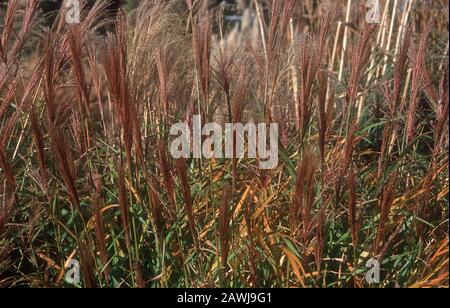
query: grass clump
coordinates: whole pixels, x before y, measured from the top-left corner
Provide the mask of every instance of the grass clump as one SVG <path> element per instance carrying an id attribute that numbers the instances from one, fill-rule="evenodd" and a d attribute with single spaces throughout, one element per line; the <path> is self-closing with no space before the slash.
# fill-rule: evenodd
<path id="1" fill-rule="evenodd" d="M 174 1 L 145 1 L 132 11 L 121 11 L 113 18 L 107 10 L 109 1 L 96 1 L 92 7 L 83 6 L 81 24 L 66 24 L 64 8 L 57 12 L 51 27 L 38 9 L 38 1 L 9 0 L 0 15 L 0 286 L 69 287 L 64 278 L 66 265 L 73 259 L 81 261 L 82 287 L 369 287 L 365 280 L 366 262 L 373 258 L 381 261 L 382 281 L 372 287 L 448 287 L 448 113 L 448 4 L 444 1 L 381 1 L 380 24 L 366 23 L 367 8 L 354 1 L 325 2 L 285 0 L 240 2 L 242 18 L 239 28 L 225 23 L 221 11 L 203 1 L 187 1 L 182 11 L 174 8 Z M 200 115 L 204 122 L 257 122 L 280 124 L 280 163 L 274 170 L 260 170 L 256 159 L 172 159 L 169 150 L 171 124 L 191 120 L 193 115 Z"/>

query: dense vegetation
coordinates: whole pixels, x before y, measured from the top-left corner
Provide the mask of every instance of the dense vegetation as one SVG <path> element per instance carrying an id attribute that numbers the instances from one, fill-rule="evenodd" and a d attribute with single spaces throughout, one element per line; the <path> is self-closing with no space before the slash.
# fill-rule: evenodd
<path id="1" fill-rule="evenodd" d="M 367 23 L 365 1 L 323 1 L 303 0 L 239 1 L 240 24 L 225 24 L 221 9 L 202 6 L 206 1 L 185 0 L 187 11 L 174 10 L 174 1 L 142 1 L 137 9 L 122 11 L 112 18 L 107 12 L 108 1 L 99 1 L 83 10 L 81 24 L 66 24 L 64 8 L 55 13 L 53 25 L 48 26 L 48 15 L 40 13 L 37 0 L 9 0 L 0 14 L 0 286 L 71 287 L 64 279 L 66 265 L 73 259 L 81 261 L 82 287 L 448 287 L 448 47 L 448 1 L 383 0 L 378 23 Z M 197 113 L 206 122 L 263 122 L 280 124 L 279 166 L 272 170 L 260 170 L 257 159 L 172 160 L 169 150 L 171 124 L 191 119 Z M 369 284 L 365 281 L 366 263 L 371 258 L 381 261 L 381 284 Z"/>

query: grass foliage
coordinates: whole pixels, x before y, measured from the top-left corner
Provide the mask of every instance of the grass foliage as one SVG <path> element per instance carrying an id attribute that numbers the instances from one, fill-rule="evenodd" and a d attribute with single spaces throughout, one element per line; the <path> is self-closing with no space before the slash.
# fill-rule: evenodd
<path id="1" fill-rule="evenodd" d="M 106 12 L 108 1 L 101 0 L 83 10 L 81 24 L 66 24 L 64 8 L 58 14 L 50 27 L 38 9 L 39 0 L 9 0 L 0 13 L 0 286 L 71 287 L 64 281 L 65 267 L 72 258 L 81 261 L 81 287 L 448 287 L 448 119 L 449 111 L 448 78 L 448 1 L 381 0 L 380 24 L 367 24 L 365 1 L 299 1 L 293 0 L 241 1 L 243 18 L 239 28 L 224 22 L 220 9 L 206 8 L 207 1 L 186 1 L 174 7 L 174 1 L 142 1 L 136 10 L 119 12 L 115 18 Z M 275 122 L 280 124 L 280 162 L 276 170 L 260 170 L 257 159 L 173 160 L 169 153 L 170 126 L 200 113 L 204 122 Z M 376 286 L 365 282 L 366 263 L 371 257 L 381 261 L 382 282 Z"/>

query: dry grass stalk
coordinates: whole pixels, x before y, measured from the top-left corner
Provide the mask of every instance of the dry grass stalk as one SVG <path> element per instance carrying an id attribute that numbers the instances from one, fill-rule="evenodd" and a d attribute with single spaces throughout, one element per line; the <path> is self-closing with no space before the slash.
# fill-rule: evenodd
<path id="1" fill-rule="evenodd" d="M 181 183 L 185 208 L 188 218 L 189 224 L 189 228 L 191 232 L 193 240 L 196 244 L 197 241 L 197 234 L 195 228 L 196 225 L 195 222 L 193 206 L 193 202 L 188 177 L 188 167 L 186 162 L 183 158 L 176 161 L 176 167 Z"/>
<path id="2" fill-rule="evenodd" d="M 2 171 L 2 175 L 0 179 L 0 235 L 3 235 L 5 228 L 6 224 L 11 217 L 13 208 L 16 198 L 15 194 L 17 189 L 17 186 L 12 168 L 10 164 L 7 160 L 3 151 L 0 148 L 0 167 Z"/>
<path id="3" fill-rule="evenodd" d="M 318 215 L 318 220 L 316 230 L 316 244 L 314 248 L 315 252 L 314 251 L 315 261 L 319 274 L 321 274 L 322 270 L 323 257 L 324 253 L 324 249 L 326 242 L 325 225 L 325 221 L 326 217 L 324 212 L 320 211 Z"/>
<path id="4" fill-rule="evenodd" d="M 330 93 L 327 92 L 329 88 L 328 78 L 326 70 L 319 73 L 319 94 L 317 102 L 318 102 L 317 106 L 319 127 L 319 147 L 322 160 L 322 163 L 324 163 L 326 154 L 325 147 L 328 142 L 330 132 L 333 118 L 333 110 L 335 98 L 334 94 L 334 90 L 330 89 Z"/>
<path id="5" fill-rule="evenodd" d="M 385 237 L 386 227 L 388 223 L 390 213 L 395 197 L 395 193 L 397 184 L 398 174 L 394 173 L 389 179 L 387 183 L 380 202 L 380 218 L 378 224 L 378 228 L 373 247 L 373 254 L 374 256 L 378 255 L 380 247 Z"/>
<path id="6" fill-rule="evenodd" d="M 105 226 L 102 211 L 105 203 L 104 198 L 102 194 L 102 185 L 100 176 L 98 174 L 94 174 L 92 181 L 95 188 L 92 198 L 93 202 L 93 215 L 95 223 L 95 227 L 96 241 L 99 248 L 99 252 L 101 261 L 104 268 L 104 276 L 107 283 L 109 284 L 110 279 L 109 274 L 108 256 L 106 238 Z"/>
<path id="7" fill-rule="evenodd" d="M 175 212 L 176 205 L 175 200 L 175 193 L 174 186 L 175 186 L 173 178 L 171 171 L 171 166 L 166 154 L 166 148 L 163 142 L 159 141 L 157 146 L 158 150 L 158 155 L 159 163 L 161 170 L 163 182 L 167 192 L 167 196 L 171 212 Z"/>
<path id="8" fill-rule="evenodd" d="M 357 206 L 357 197 L 356 190 L 357 192 L 356 181 L 356 176 L 353 168 L 349 168 L 347 183 L 348 187 L 348 211 L 349 223 L 351 230 L 353 245 L 354 248 L 358 247 L 360 229 L 361 223 L 359 217 Z"/>
<path id="9" fill-rule="evenodd" d="M 377 28 L 377 25 L 367 25 L 364 30 L 359 39 L 357 43 L 353 48 L 351 58 L 351 70 L 348 83 L 347 92 L 347 96 L 346 98 L 348 103 L 355 100 L 359 91 L 359 87 L 361 82 L 363 71 L 369 62 L 370 58 L 370 54 L 371 50 L 370 45 Z"/>
<path id="10" fill-rule="evenodd" d="M 33 137 L 33 141 L 36 148 L 37 158 L 41 180 L 42 186 L 47 196 L 49 197 L 48 186 L 49 181 L 48 176 L 47 166 L 45 158 L 45 151 L 44 138 L 41 130 L 39 124 L 38 119 L 36 113 L 34 109 L 32 109 L 30 114 L 31 128 Z"/>
<path id="11" fill-rule="evenodd" d="M 412 72 L 411 91 L 411 96 L 409 106 L 407 111 L 406 120 L 406 134 L 408 143 L 412 141 L 415 136 L 415 132 L 416 114 L 418 104 L 420 97 L 420 91 L 422 86 L 423 76 L 423 69 L 426 53 L 428 46 L 428 41 L 431 30 L 431 23 L 429 23 L 422 33 L 420 39 L 419 45 L 417 49 L 416 53 L 414 57 L 414 63 Z"/>
<path id="12" fill-rule="evenodd" d="M 259 287 L 259 281 L 257 268 L 257 264 L 255 244 L 255 233 L 254 231 L 255 225 L 252 213 L 252 208 L 253 202 L 247 202 L 244 213 L 245 222 L 247 230 L 248 242 L 248 249 L 249 259 L 251 270 L 251 276 L 253 287 Z"/>
<path id="13" fill-rule="evenodd" d="M 159 198 L 157 191 L 158 191 L 158 187 L 156 186 L 156 182 L 152 176 L 148 181 L 148 190 L 149 198 L 151 205 L 151 210 L 156 230 L 156 231 L 160 237 L 161 236 L 164 229 L 164 215 L 163 217 L 164 209 L 161 201 Z"/>
<path id="14" fill-rule="evenodd" d="M 225 184 L 223 191 L 222 201 L 220 205 L 219 212 L 219 235 L 221 251 L 221 265 L 224 269 L 228 268 L 227 262 L 228 260 L 228 256 L 230 248 L 230 238 L 231 240 L 230 233 L 230 211 L 229 206 L 230 208 L 231 192 L 231 185 Z"/>
<path id="15" fill-rule="evenodd" d="M 200 92 L 201 110 L 199 110 L 200 114 L 207 114 L 209 99 L 210 71 L 211 47 L 212 19 L 211 15 L 206 12 L 200 17 L 193 22 L 192 31 L 193 48 L 195 55 L 195 60 L 197 72 L 197 76 L 200 87 Z"/>
<path id="16" fill-rule="evenodd" d="M 299 67 L 302 69 L 299 75 L 300 83 L 296 110 L 298 111 L 297 118 L 297 128 L 300 134 L 300 140 L 304 139 L 312 115 L 313 107 L 313 92 L 315 81 L 319 78 L 319 113 L 321 117 L 321 124 L 325 125 L 327 120 L 325 113 L 325 103 L 327 95 L 327 87 L 325 84 L 327 76 L 321 75 L 317 76 L 323 58 L 328 36 L 334 15 L 331 7 L 326 10 L 322 19 L 320 29 L 314 38 L 305 38 L 300 46 L 299 59 Z M 325 126 L 321 128 L 322 137 L 325 137 Z"/>
<path id="17" fill-rule="evenodd" d="M 86 287 L 90 289 L 98 287 L 96 278 L 95 277 L 96 270 L 95 269 L 95 264 L 94 257 L 91 250 L 89 245 L 81 241 L 78 241 L 79 252 L 80 260 L 80 267 L 81 271 L 80 275 L 83 279 Z"/>
<path id="18" fill-rule="evenodd" d="M 127 250 L 130 251 L 131 247 L 130 234 L 129 221 L 130 211 L 129 207 L 130 207 L 128 200 L 128 195 L 126 187 L 126 183 L 124 167 L 122 161 L 118 166 L 118 183 L 119 199 L 119 203 L 121 215 L 121 221 L 124 232 Z"/>
<path id="19" fill-rule="evenodd" d="M 293 201 L 290 207 L 291 231 L 294 235 L 300 233 L 305 241 L 309 235 L 312 226 L 311 221 L 311 212 L 313 208 L 315 196 L 314 186 L 315 182 L 314 178 L 316 170 L 316 159 L 313 154 L 306 152 L 303 158 L 298 162 L 297 171 L 297 177 Z"/>
<path id="20" fill-rule="evenodd" d="M 103 64 L 108 81 L 116 113 L 118 117 L 123 133 L 123 141 L 127 158 L 127 165 L 131 168 L 133 158 L 132 157 L 133 137 L 136 131 L 133 125 L 138 123 L 136 116 L 136 112 L 132 98 L 129 92 L 128 84 L 127 71 L 126 65 L 127 65 L 126 19 L 124 14 L 119 14 L 117 18 L 116 27 L 116 36 L 109 36 L 102 56 Z"/>
<path id="21" fill-rule="evenodd" d="M 446 3 L 406 1 L 402 13 L 395 5 L 405 1 L 386 0 L 380 30 L 366 24 L 364 2 L 340 1 L 324 10 L 313 1 L 253 1 L 245 13 L 241 25 L 228 34 L 226 27 L 214 27 L 216 16 L 206 11 L 214 1 L 143 1 L 134 13 L 121 12 L 113 25 L 106 9 L 110 1 L 82 2 L 82 23 L 70 26 L 66 21 L 67 7 L 56 13 L 56 21 L 46 30 L 37 13 L 38 1 L 9 0 L 0 12 L 0 285 L 65 286 L 62 265 L 72 258 L 82 261 L 82 286 L 232 287 L 350 286 L 364 286 L 356 267 L 366 260 L 359 252 L 370 251 L 384 261 L 385 279 L 381 286 L 406 286 L 417 280 L 416 286 L 444 286 L 448 280 L 447 198 L 448 144 L 448 72 L 445 57 L 448 53 Z M 204 122 L 221 122 L 225 116 L 231 122 L 255 121 L 278 122 L 282 128 L 279 167 L 268 172 L 257 169 L 258 159 L 210 160 L 176 161 L 173 167 L 168 151 L 168 126 L 200 114 Z M 422 38 L 409 66 L 410 40 L 420 33 Z M 379 200 L 379 222 L 369 205 L 375 200 Z M 220 270 L 211 259 L 211 249 L 217 249 Z M 408 221 L 417 221 L 417 233 L 405 228 Z M 393 255 L 411 255 L 414 259 L 394 261 Z M 354 246 L 354 262 L 349 262 L 348 251 Z M 254 11 L 259 24 L 249 25 Z M 346 78 L 345 64 L 351 64 Z M 432 19 L 431 30 L 424 24 Z M 329 41 L 331 31 L 335 43 Z M 296 169 L 294 159 L 300 157 Z M 120 222 L 114 220 L 118 211 Z M 335 30 L 334 17 L 339 21 Z"/>

